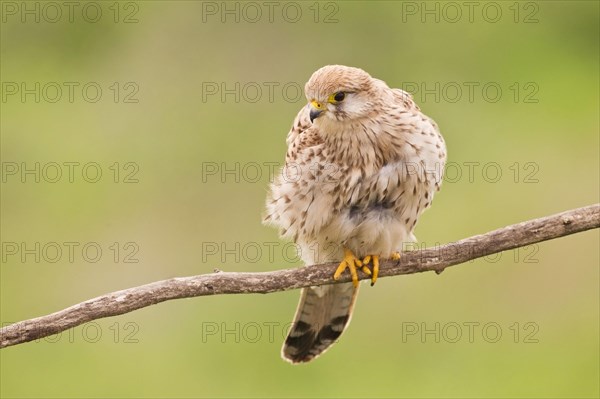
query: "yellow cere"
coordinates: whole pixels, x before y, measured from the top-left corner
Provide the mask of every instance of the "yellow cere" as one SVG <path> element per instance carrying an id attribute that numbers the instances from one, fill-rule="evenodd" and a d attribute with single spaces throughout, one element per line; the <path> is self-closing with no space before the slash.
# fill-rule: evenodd
<path id="1" fill-rule="evenodd" d="M 315 109 L 319 109 L 319 110 L 324 108 L 323 104 L 315 100 L 313 100 L 312 99 L 311 104 Z"/>

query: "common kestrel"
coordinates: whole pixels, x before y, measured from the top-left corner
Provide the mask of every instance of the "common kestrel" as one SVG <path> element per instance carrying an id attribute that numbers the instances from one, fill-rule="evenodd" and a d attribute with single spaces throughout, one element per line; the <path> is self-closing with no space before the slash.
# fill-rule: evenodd
<path id="1" fill-rule="evenodd" d="M 300 110 L 287 137 L 288 149 L 284 166 L 273 182 L 267 199 L 265 223 L 280 227 L 281 237 L 293 239 L 298 245 L 305 265 L 342 261 L 332 278 L 337 279 L 348 268 L 351 274 L 352 282 L 303 289 L 292 327 L 282 349 L 283 358 L 293 363 L 308 362 L 323 353 L 341 334 L 349 322 L 358 291 L 357 270 L 369 274 L 373 285 L 377 279 L 380 257 L 397 259 L 404 243 L 416 241 L 413 232 L 419 216 L 431 203 L 434 194 L 440 187 L 446 156 L 445 143 L 434 121 L 422 113 L 409 94 L 399 89 L 391 89 L 381 80 L 372 77 L 361 69 L 332 64 L 316 71 L 304 87 L 308 105 Z"/>

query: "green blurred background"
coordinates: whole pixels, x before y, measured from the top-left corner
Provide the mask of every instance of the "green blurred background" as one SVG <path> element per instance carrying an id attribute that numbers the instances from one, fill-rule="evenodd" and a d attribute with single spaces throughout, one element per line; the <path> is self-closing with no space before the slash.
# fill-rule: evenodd
<path id="1" fill-rule="evenodd" d="M 415 100 L 442 128 L 453 168 L 431 208 L 421 219 L 416 231 L 421 246 L 449 242 L 517 222 L 599 202 L 599 17 L 597 1 L 467 3 L 354 1 L 350 2 L 238 3 L 171 1 L 75 3 L 71 22 L 67 5 L 42 3 L 3 2 L 2 6 L 1 47 L 2 219 L 1 320 L 4 324 L 43 315 L 105 293 L 171 277 L 224 271 L 267 271 L 301 265 L 273 230 L 260 224 L 271 162 L 282 163 L 287 132 L 304 99 L 295 92 L 319 66 L 335 63 L 358 66 L 395 87 L 416 88 Z M 350 329 L 328 353 L 309 365 L 292 366 L 280 360 L 279 351 L 298 299 L 298 291 L 249 296 L 219 296 L 174 301 L 79 327 L 60 335 L 1 350 L 1 397 L 599 397 L 599 233 L 595 230 L 454 267 L 439 276 L 432 273 L 381 279 L 374 288 L 364 285 Z M 87 182 L 82 174 L 83 165 L 93 162 L 84 177 L 94 178 L 94 165 L 103 172 L 98 183 Z M 21 169 L 34 167 L 40 164 L 40 183 Z M 53 184 L 53 161 L 62 166 L 62 178 Z M 35 249 L 33 254 L 14 253 L 13 243 Z M 70 183 L 65 162 L 79 162 Z M 21 95 L 21 84 L 34 91 L 38 81 L 39 93 Z M 77 243 L 71 260 L 65 242 Z M 101 87 L 102 97 L 93 103 L 94 87 Z M 75 82 L 72 102 L 65 82 Z M 64 250 L 56 256 L 54 242 Z M 238 93 L 223 95 L 222 87 Z"/>

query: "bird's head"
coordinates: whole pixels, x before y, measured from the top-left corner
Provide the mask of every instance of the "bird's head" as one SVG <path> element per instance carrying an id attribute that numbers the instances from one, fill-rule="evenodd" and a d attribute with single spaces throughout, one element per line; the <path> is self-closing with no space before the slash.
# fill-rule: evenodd
<path id="1" fill-rule="evenodd" d="M 373 111 L 374 99 L 378 98 L 377 93 L 382 82 L 372 78 L 368 73 L 361 69 L 339 65 L 328 65 L 315 71 L 305 86 L 305 92 L 308 102 L 311 122 L 318 118 L 326 119 L 330 121 L 345 122 L 353 121 L 367 116 Z"/>

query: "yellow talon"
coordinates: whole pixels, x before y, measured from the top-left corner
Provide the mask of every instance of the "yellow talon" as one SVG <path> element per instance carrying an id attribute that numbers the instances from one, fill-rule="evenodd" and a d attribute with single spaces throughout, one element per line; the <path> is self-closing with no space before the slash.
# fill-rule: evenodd
<path id="1" fill-rule="evenodd" d="M 358 277 L 356 267 L 363 267 L 362 263 L 349 249 L 344 249 L 344 258 L 336 270 L 333 276 L 334 280 L 337 280 L 346 269 L 349 267 L 352 278 L 352 282 L 355 287 L 359 286 L 358 285 Z"/>
<path id="2" fill-rule="evenodd" d="M 377 256 L 373 256 L 373 274 L 371 280 L 371 285 L 372 287 L 375 283 L 378 277 L 379 271 L 379 257 Z"/>
<path id="3" fill-rule="evenodd" d="M 366 267 L 366 265 L 370 263 L 372 259 L 373 265 L 373 269 L 372 274 L 370 270 L 367 274 L 372 276 L 371 279 L 371 285 L 372 287 L 375 283 L 377 279 L 379 271 L 379 256 L 375 255 L 367 255 L 363 260 L 363 272 Z"/>
<path id="4" fill-rule="evenodd" d="M 370 261 L 371 261 L 371 257 L 372 256 L 368 255 L 363 259 L 362 263 L 363 265 L 361 269 L 364 273 L 370 276 L 371 275 L 372 275 L 371 271 L 367 266 Z"/>
<path id="5" fill-rule="evenodd" d="M 366 274 L 371 276 L 371 286 L 373 286 L 378 279 L 380 262 L 379 264 L 379 255 L 366 255 L 361 262 L 350 250 L 344 248 L 344 258 L 337 268 L 333 277 L 336 281 L 346 269 L 350 269 L 353 285 L 358 287 L 358 279 L 357 268 L 359 268 Z M 399 252 L 395 252 L 391 254 L 390 258 L 395 261 L 399 260 L 401 256 Z M 372 270 L 367 266 L 369 263 L 373 263 Z"/>

